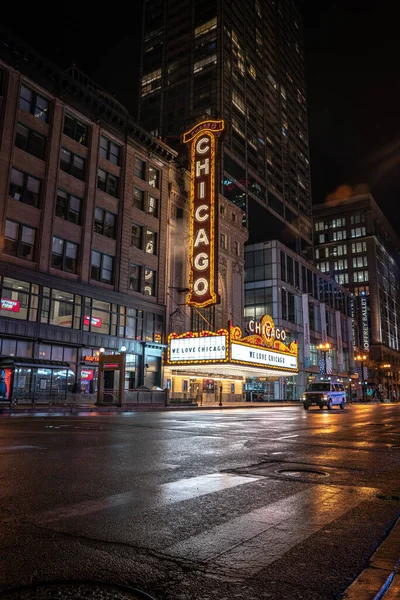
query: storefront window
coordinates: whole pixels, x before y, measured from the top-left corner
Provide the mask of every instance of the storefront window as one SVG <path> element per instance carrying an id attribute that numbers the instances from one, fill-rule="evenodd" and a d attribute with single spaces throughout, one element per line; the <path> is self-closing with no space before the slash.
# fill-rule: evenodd
<path id="1" fill-rule="evenodd" d="M 37 321 L 37 316 L 38 302 L 39 286 L 37 285 L 7 277 L 3 277 L 1 286 L 0 315 L 9 318 L 24 320 Z"/>

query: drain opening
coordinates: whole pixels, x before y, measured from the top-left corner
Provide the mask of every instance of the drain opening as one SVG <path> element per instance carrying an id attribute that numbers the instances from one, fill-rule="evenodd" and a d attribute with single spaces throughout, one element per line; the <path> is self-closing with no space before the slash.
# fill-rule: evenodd
<path id="1" fill-rule="evenodd" d="M 308 469 L 280 469 L 275 472 L 292 478 L 306 478 L 308 479 L 313 478 L 318 479 L 322 478 L 329 477 L 329 474 L 324 472 Z"/>
<path id="2" fill-rule="evenodd" d="M 377 499 L 386 500 L 396 501 L 400 502 L 400 492 L 392 494 L 386 494 L 380 493 L 376 494 Z"/>

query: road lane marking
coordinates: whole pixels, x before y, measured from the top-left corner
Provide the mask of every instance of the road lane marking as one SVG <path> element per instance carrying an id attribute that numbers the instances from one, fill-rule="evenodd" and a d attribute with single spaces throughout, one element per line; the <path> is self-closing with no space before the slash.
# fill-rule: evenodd
<path id="1" fill-rule="evenodd" d="M 31 445 L 15 445 L 13 446 L 6 446 L 0 447 L 0 452 L 11 452 L 19 450 L 32 449 L 38 449 L 42 450 L 47 448 Z"/>
<path id="2" fill-rule="evenodd" d="M 209 571 L 244 577 L 252 576 L 282 556 L 292 548 L 315 533 L 327 524 L 335 520 L 356 506 L 374 492 L 370 489 L 336 488 L 320 485 L 300 492 L 231 520 L 202 533 L 165 548 L 165 555 L 209 563 Z"/>
<path id="3" fill-rule="evenodd" d="M 30 514 L 23 517 L 22 520 L 40 525 L 90 514 L 118 506 L 133 504 L 138 508 L 143 507 L 148 508 L 164 506 L 199 497 L 257 481 L 260 477 L 248 477 L 222 473 L 214 473 L 206 475 L 183 479 L 157 486 L 142 487 L 135 490 L 108 496 L 103 498 L 81 502 L 53 509 Z"/>

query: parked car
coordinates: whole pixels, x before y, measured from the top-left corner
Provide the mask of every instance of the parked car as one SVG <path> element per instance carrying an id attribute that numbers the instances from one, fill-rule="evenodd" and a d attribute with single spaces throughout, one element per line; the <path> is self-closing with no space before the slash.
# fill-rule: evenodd
<path id="1" fill-rule="evenodd" d="M 311 383 L 305 391 L 302 398 L 304 409 L 308 410 L 310 406 L 314 405 L 318 406 L 321 410 L 326 406 L 328 410 L 331 410 L 334 405 L 339 405 L 342 410 L 344 409 L 346 401 L 346 392 L 343 383 L 334 381 L 319 381 L 321 382 Z"/>

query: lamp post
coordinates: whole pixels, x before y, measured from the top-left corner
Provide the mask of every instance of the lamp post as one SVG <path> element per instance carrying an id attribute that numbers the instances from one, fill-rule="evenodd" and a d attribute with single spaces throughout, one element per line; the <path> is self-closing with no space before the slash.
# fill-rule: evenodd
<path id="1" fill-rule="evenodd" d="M 382 365 L 382 368 L 388 372 L 386 372 L 387 384 L 387 388 L 388 394 L 387 392 L 387 397 L 389 401 L 393 398 L 390 397 L 390 385 L 389 376 L 390 374 L 389 369 L 391 368 L 391 364 L 387 363 L 386 363 Z"/>
<path id="2" fill-rule="evenodd" d="M 320 343 L 317 347 L 323 354 L 324 360 L 324 371 L 326 377 L 327 375 L 327 365 L 326 356 L 329 351 L 331 348 L 331 344 L 328 342 L 324 343 Z"/>
<path id="3" fill-rule="evenodd" d="M 361 366 L 361 378 L 362 394 L 362 398 L 364 402 L 365 400 L 365 394 L 364 375 L 364 361 L 368 359 L 366 355 L 362 355 L 358 354 L 355 358 L 356 361 L 360 362 Z"/>

